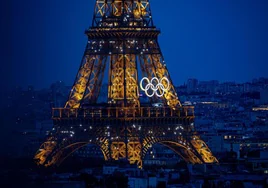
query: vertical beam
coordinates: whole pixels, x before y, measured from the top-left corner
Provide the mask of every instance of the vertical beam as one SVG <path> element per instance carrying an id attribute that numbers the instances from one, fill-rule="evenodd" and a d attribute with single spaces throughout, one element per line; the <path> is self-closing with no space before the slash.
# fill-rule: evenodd
<path id="1" fill-rule="evenodd" d="M 152 77 L 157 77 L 159 80 L 164 77 L 168 78 L 170 85 L 169 90 L 164 94 L 163 98 L 169 106 L 173 108 L 177 106 L 181 106 L 181 104 L 179 100 L 178 99 L 176 91 L 171 79 L 165 63 L 163 59 L 162 52 L 161 54 L 160 48 L 156 40 L 152 40 L 148 42 L 146 47 L 150 49 L 155 49 L 153 50 L 159 53 L 152 54 L 148 54 L 144 55 L 145 67 L 145 69 L 148 75 Z M 164 82 L 162 83 L 166 88 L 168 85 L 168 83 Z"/>
<path id="2" fill-rule="evenodd" d="M 123 54 L 122 52 L 123 60 L 123 67 L 124 73 L 123 71 L 124 75 L 123 77 L 124 89 L 124 107 L 127 107 L 127 85 L 126 70 L 126 61 L 125 48 L 126 50 L 125 38 L 123 38 L 122 46 Z"/>
<path id="3" fill-rule="evenodd" d="M 151 80 L 153 77 L 157 77 L 157 74 L 156 69 L 153 62 L 152 57 L 150 54 L 144 54 L 139 56 L 144 60 L 142 61 L 140 61 L 140 65 L 142 69 L 143 75 L 143 76 L 147 75 L 147 77 Z M 158 97 L 154 96 L 150 98 L 150 101 L 153 102 L 157 102 L 159 99 Z M 164 101 L 162 97 L 161 100 L 163 100 L 164 103 L 165 101 L 165 99 Z"/>
<path id="4" fill-rule="evenodd" d="M 141 27 L 153 26 L 153 21 L 152 19 L 150 5 L 149 0 L 100 0 L 96 0 L 93 19 L 92 22 L 92 27 L 101 27 L 103 23 L 105 25 L 106 21 L 111 23 L 115 26 L 119 26 L 123 23 L 121 22 L 124 16 L 126 16 L 132 20 L 127 23 L 129 26 L 143 26 Z M 113 22 L 113 23 L 109 21 L 109 17 L 118 21 Z"/>
<path id="5" fill-rule="evenodd" d="M 75 81 L 71 91 L 70 94 L 69 98 L 65 105 L 65 108 L 78 108 L 80 107 L 80 103 L 86 91 L 88 80 L 89 79 L 92 72 L 93 67 L 96 59 L 96 56 L 92 55 L 85 55 L 83 58 L 82 62 Z"/>
<path id="6" fill-rule="evenodd" d="M 106 64 L 107 56 L 97 56 L 97 58 L 95 64 L 92 69 L 92 72 L 88 80 L 86 93 L 84 93 L 83 100 L 82 102 L 93 103 L 97 102 L 97 100 L 99 93 L 103 77 Z"/>
<path id="7" fill-rule="evenodd" d="M 117 55 L 112 55 L 110 67 L 110 74 L 109 76 L 110 82 L 108 98 L 116 103 L 120 106 L 120 105 L 123 106 L 124 100 L 124 77 L 123 60 L 124 56 L 121 54 Z"/>

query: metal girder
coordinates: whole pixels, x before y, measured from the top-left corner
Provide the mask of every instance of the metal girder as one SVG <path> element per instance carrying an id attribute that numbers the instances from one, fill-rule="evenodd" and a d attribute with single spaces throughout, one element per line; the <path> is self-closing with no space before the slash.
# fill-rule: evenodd
<path id="1" fill-rule="evenodd" d="M 111 158 L 115 160 L 123 159 L 127 158 L 128 159 L 130 164 L 137 164 L 138 166 L 142 166 L 142 160 L 141 155 L 142 151 L 141 147 L 141 143 L 136 141 L 131 141 L 127 143 L 127 148 L 128 155 L 126 155 L 126 146 L 125 142 L 112 142 L 111 147 Z"/>
<path id="2" fill-rule="evenodd" d="M 96 103 L 97 101 L 100 90 L 100 89 L 104 75 L 104 72 L 106 65 L 107 56 L 100 56 L 97 60 L 92 70 L 92 72 L 88 80 L 87 87 L 86 91 L 83 98 L 83 103 Z"/>
<path id="3" fill-rule="evenodd" d="M 149 79 L 153 78 L 151 77 L 156 77 L 160 79 L 164 77 L 168 78 L 170 82 L 168 91 L 163 95 L 163 99 L 167 105 L 173 108 L 178 107 L 176 106 L 181 106 L 181 104 L 179 100 L 173 84 L 165 64 L 163 59 L 162 58 L 161 54 L 153 54 L 149 55 L 142 55 L 144 65 L 141 65 L 143 71 L 145 71 L 148 76 Z M 168 82 L 163 82 L 163 84 L 166 88 L 167 86 Z"/>
<path id="4" fill-rule="evenodd" d="M 186 161 L 194 164 L 199 163 L 218 163 L 217 159 L 213 155 L 206 144 L 199 137 L 195 135 L 193 121 L 195 108 L 182 106 L 179 100 L 162 54 L 157 38 L 160 32 L 153 24 L 150 7 L 149 0 L 96 0 L 92 27 L 87 30 L 88 42 L 76 79 L 64 108 L 60 109 L 53 109 L 53 117 L 55 126 L 48 140 L 42 144 L 35 157 L 38 164 L 48 166 L 59 164 L 73 152 L 87 144 L 94 144 L 100 147 L 105 160 L 113 159 L 118 160 L 123 158 L 128 159 L 131 164 L 135 163 L 141 168 L 142 161 L 148 150 L 154 144 L 159 143 L 171 149 L 181 156 Z M 139 95 L 139 85 L 140 71 L 142 76 L 151 79 L 155 77 L 159 79 L 167 78 L 160 83 L 167 89 L 163 90 L 158 89 L 161 96 L 154 96 L 150 98 L 151 102 L 161 101 L 168 106 L 160 108 L 141 106 Z M 97 103 L 106 67 L 109 73 L 108 78 L 108 107 L 100 106 L 95 108 L 92 104 Z M 82 121 L 85 127 L 81 125 Z"/>
<path id="5" fill-rule="evenodd" d="M 139 94 L 138 89 L 137 70 L 135 58 L 135 55 L 131 55 L 125 54 L 127 55 L 120 54 L 122 55 L 115 55 L 111 56 L 110 68 L 109 77 L 109 82 L 108 99 L 110 102 L 118 104 L 119 106 L 138 107 L 139 107 Z"/>
<path id="6" fill-rule="evenodd" d="M 59 165 L 62 161 L 78 149 L 88 144 L 93 144 L 98 146 L 102 152 L 105 160 L 113 159 L 114 160 L 127 159 L 132 164 L 136 164 L 140 167 L 142 167 L 142 162 L 148 150 L 155 144 L 159 143 L 167 147 L 175 152 L 183 158 L 186 162 L 194 164 L 207 163 L 219 163 L 213 155 L 205 143 L 197 136 L 193 133 L 190 125 L 192 121 L 191 119 L 182 117 L 180 121 L 174 122 L 172 120 L 168 123 L 158 121 L 158 123 L 151 120 L 145 120 L 145 122 L 135 123 L 134 121 L 128 120 L 123 123 L 119 122 L 119 127 L 117 124 L 109 121 L 96 125 L 96 118 L 90 122 L 87 121 L 86 128 L 81 124 L 74 123 L 73 126 L 68 129 L 65 125 L 66 120 L 62 119 L 57 123 L 58 127 L 56 133 L 51 136 L 40 148 L 36 154 L 35 159 L 38 164 L 45 166 Z"/>
<path id="7" fill-rule="evenodd" d="M 84 55 L 83 60 L 79 70 L 74 84 L 70 93 L 69 99 L 68 100 L 65 105 L 65 108 L 78 108 L 84 103 L 96 103 L 99 93 L 102 82 L 103 77 L 106 64 L 107 56 L 89 55 Z"/>
<path id="8" fill-rule="evenodd" d="M 142 46 L 143 50 L 137 54 L 126 54 L 123 52 L 129 50 L 140 47 L 132 40 L 128 40 L 125 42 L 117 42 L 105 51 L 114 51 L 111 49 L 115 49 L 121 51 L 121 54 L 108 55 L 86 55 L 79 71 L 73 87 L 70 93 L 70 96 L 64 108 L 79 108 L 84 103 L 88 104 L 97 102 L 98 96 L 104 75 L 106 65 L 110 60 L 109 67 L 109 77 L 108 96 L 109 102 L 118 104 L 119 106 L 132 107 L 140 107 L 139 97 L 138 76 L 138 69 L 137 65 L 140 65 L 143 76 L 146 76 L 150 79 L 154 77 L 160 78 L 166 77 L 170 80 L 169 89 L 163 96 L 161 100 L 171 107 L 174 108 L 181 105 L 167 69 L 159 50 L 158 46 L 153 47 L 145 44 L 156 43 L 156 41 L 150 40 L 146 41 Z M 91 49 L 97 51 L 95 46 L 103 46 L 107 43 L 101 41 L 95 42 L 94 40 L 93 44 L 86 49 L 90 50 Z M 148 54 L 149 48 L 155 49 L 158 54 Z M 167 82 L 163 82 L 163 86 L 167 86 Z M 155 97 L 150 100 L 160 100 Z"/>
<path id="9" fill-rule="evenodd" d="M 108 100 L 115 100 L 112 102 L 116 102 L 121 101 L 123 104 L 124 100 L 124 77 L 124 55 L 119 55 L 117 56 L 115 55 L 111 57 L 110 68 L 109 78 L 110 80 L 108 94 Z"/>
<path id="10" fill-rule="evenodd" d="M 37 164 L 47 166 L 46 161 L 47 159 L 50 155 L 56 146 L 57 144 L 57 142 L 53 140 L 55 139 L 51 137 L 47 139 L 47 141 L 42 144 L 39 149 L 36 153 L 34 157 L 34 161 L 35 160 Z"/>
<path id="11" fill-rule="evenodd" d="M 192 164 L 201 164 L 203 163 L 190 149 L 185 147 L 184 145 L 174 142 L 166 141 L 164 141 L 159 143 L 167 147 L 173 151 L 177 154 L 185 161 Z"/>
<path id="12" fill-rule="evenodd" d="M 110 159 L 110 155 L 108 149 L 108 140 L 104 138 L 102 138 L 98 141 L 84 142 L 83 141 L 79 142 L 76 141 L 72 142 L 68 142 L 62 141 L 63 142 L 57 144 L 55 143 L 52 148 L 47 146 L 48 141 L 44 143 L 36 154 L 34 158 L 34 159 L 38 165 L 42 165 L 46 167 L 52 166 L 55 165 L 59 165 L 67 158 L 76 151 L 82 147 L 83 147 L 89 144 L 93 144 L 99 146 L 99 147 L 103 154 L 105 160 L 106 160 Z"/>
<path id="13" fill-rule="evenodd" d="M 92 24 L 92 27 L 105 27 L 109 26 L 118 27 L 123 25 L 134 26 L 132 27 L 141 26 L 153 26 L 153 24 L 150 7 L 149 0 L 97 0 L 95 5 L 94 16 Z"/>
<path id="14" fill-rule="evenodd" d="M 65 108 L 79 108 L 81 103 L 81 101 L 83 98 L 87 88 L 88 81 L 93 70 L 94 64 L 96 60 L 96 56 L 91 56 L 85 55 L 87 56 L 84 56 L 79 70 L 74 84 L 70 93 L 70 95 L 68 100 L 66 103 Z"/>
<path id="15" fill-rule="evenodd" d="M 191 143 L 196 150 L 200 155 L 205 163 L 218 163 L 218 161 L 216 157 L 214 156 L 213 155 L 211 151 L 203 140 L 201 140 L 199 136 L 194 135 L 193 137 L 192 135 Z"/>

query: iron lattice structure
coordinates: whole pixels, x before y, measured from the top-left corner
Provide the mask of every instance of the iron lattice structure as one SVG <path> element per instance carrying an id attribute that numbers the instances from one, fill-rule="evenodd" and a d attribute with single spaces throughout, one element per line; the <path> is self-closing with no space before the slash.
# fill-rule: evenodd
<path id="1" fill-rule="evenodd" d="M 179 100 L 171 79 L 158 43 L 159 30 L 154 26 L 150 8 L 149 0 L 96 0 L 92 26 L 85 32 L 88 37 L 88 41 L 81 64 L 69 97 L 64 108 L 53 109 L 54 128 L 49 135 L 47 141 L 43 143 L 35 155 L 35 159 L 39 165 L 50 166 L 60 164 L 63 160 L 75 151 L 88 144 L 94 144 L 99 146 L 106 160 L 128 159 L 131 164 L 135 163 L 142 167 L 142 161 L 147 151 L 153 144 L 158 143 L 170 148 L 178 154 L 186 161 L 194 164 L 199 163 L 213 163 L 218 162 L 205 143 L 196 133 L 194 129 L 194 108 L 190 106 L 182 106 Z M 163 107 L 154 107 L 142 104 L 140 98 L 139 76 L 149 78 L 167 78 L 170 83 L 163 81 L 163 86 L 169 88 L 159 97 L 155 96 L 150 99 L 150 103 L 162 102 Z M 106 105 L 98 105 L 98 99 L 105 72 L 108 72 L 108 100 Z"/>

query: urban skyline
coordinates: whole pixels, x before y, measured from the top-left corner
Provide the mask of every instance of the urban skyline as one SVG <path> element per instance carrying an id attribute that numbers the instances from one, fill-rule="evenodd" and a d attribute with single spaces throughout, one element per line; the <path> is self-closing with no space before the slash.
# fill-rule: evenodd
<path id="1" fill-rule="evenodd" d="M 190 77 L 182 82 L 181 84 L 174 84 L 175 87 L 187 86 L 187 82 L 190 80 L 197 80 L 198 82 L 198 83 L 215 81 L 220 84 L 228 83 L 241 84 L 250 84 L 256 82 L 261 79 L 267 80 L 268 78 L 268 77 L 264 77 L 260 76 L 262 77 L 254 77 L 250 80 L 242 82 L 241 80 L 241 82 L 234 80 L 226 81 L 216 80 L 218 79 L 201 80 L 195 77 Z M 61 80 L 56 80 L 46 85 L 45 85 L 42 87 L 37 87 L 32 84 L 24 85 L 16 85 L 9 89 L 12 90 L 13 90 L 17 88 L 26 89 L 29 87 L 32 87 L 36 90 L 40 90 L 49 88 L 52 84 L 58 83 L 62 83 L 66 86 L 71 88 L 73 84 L 74 83 L 71 83 L 69 84 Z M 104 82 L 103 84 L 108 84 L 108 82 Z"/>
<path id="2" fill-rule="evenodd" d="M 264 185 L 263 179 L 268 178 L 267 155 L 268 109 L 268 78 L 265 79 L 257 79 L 250 84 L 232 84 L 234 83 L 220 84 L 217 88 L 223 92 L 213 92 L 216 86 L 209 82 L 201 83 L 203 85 L 200 91 L 196 84 L 195 80 L 190 80 L 185 86 L 176 88 L 178 94 L 182 103 L 186 105 L 193 104 L 195 107 L 195 123 L 196 131 L 202 134 L 202 137 L 220 160 L 220 166 L 216 165 L 208 168 L 205 174 L 199 166 L 194 165 L 192 171 L 190 171 L 192 177 L 191 181 L 184 178 L 185 172 L 188 172 L 187 168 L 183 167 L 181 159 L 170 150 L 155 146 L 148 153 L 144 162 L 147 167 L 158 165 L 157 168 L 161 167 L 175 169 L 174 173 L 180 174 L 179 178 L 174 178 L 181 183 L 190 181 L 192 185 L 198 179 L 200 184 L 205 183 L 200 180 L 208 177 L 212 183 L 213 181 L 227 183 L 226 178 L 236 182 L 247 181 L 251 179 L 248 186 L 252 186 L 253 184 Z M 2 107 L 2 111 L 5 115 L 2 119 L 3 123 L 1 129 L 6 134 L 2 134 L 1 139 L 5 144 L 1 146 L 1 152 L 0 156 L 4 161 L 11 160 L 13 165 L 13 169 L 18 159 L 25 160 L 25 167 L 28 176 L 32 176 L 32 171 L 28 168 L 35 168 L 30 162 L 40 143 L 53 126 L 51 118 L 51 107 L 61 107 L 65 104 L 69 92 L 70 86 L 65 86 L 63 82 L 58 82 L 52 84 L 49 88 L 37 90 L 32 87 L 25 89 L 17 89 L 7 95 L 5 99 L 6 104 Z M 100 162 L 95 161 L 102 159 L 102 153 L 97 147 L 84 147 L 77 152 L 58 169 L 67 168 L 62 172 L 60 169 L 55 176 L 49 177 L 55 180 L 62 178 L 68 180 L 72 174 L 67 174 L 63 172 L 70 172 L 70 169 L 77 165 L 79 169 L 83 169 L 82 173 L 92 174 L 95 168 L 100 166 Z M 121 171 L 129 171 L 130 169 L 126 167 L 119 167 L 115 164 L 111 166 L 104 166 L 102 170 L 95 171 L 102 176 L 117 169 Z M 140 177 L 130 175 L 133 179 L 146 178 L 146 174 Z M 84 162 L 78 164 L 77 156 Z M 173 178 L 166 178 L 166 181 L 171 181 Z M 10 168 L 5 163 L 3 168 Z M 176 169 L 184 169 L 177 173 Z M 40 179 L 44 176 L 36 174 Z M 216 175 L 217 173 L 217 177 L 210 179 Z M 73 183 L 68 181 L 69 184 Z"/>
<path id="3" fill-rule="evenodd" d="M 143 188 L 202 187 L 268 187 L 268 77 L 267 73 L 268 67 L 268 22 L 266 22 L 268 2 L 264 0 L 256 2 L 237 0 L 216 1 L 210 0 L 203 1 L 193 0 L 188 1 L 122 0 L 82 0 L 76 3 L 71 0 L 59 1 L 48 0 L 42 1 L 30 0 L 26 2 L 11 0 L 3 12 L 7 14 L 7 26 L 4 32 L 4 56 L 0 59 L 5 63 L 1 72 L 5 79 L 0 79 L 4 89 L 0 94 L 1 127 L 0 164 L 0 187 L 69 187 L 138 187 Z"/>

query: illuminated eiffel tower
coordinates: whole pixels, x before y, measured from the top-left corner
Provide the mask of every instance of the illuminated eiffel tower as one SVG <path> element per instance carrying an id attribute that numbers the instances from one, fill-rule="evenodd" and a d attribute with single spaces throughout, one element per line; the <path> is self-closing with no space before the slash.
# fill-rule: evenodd
<path id="1" fill-rule="evenodd" d="M 182 106 L 179 100 L 158 43 L 158 36 L 160 32 L 154 25 L 152 18 L 149 0 L 96 0 L 92 25 L 85 33 L 88 37 L 88 41 L 81 64 L 69 97 L 64 108 L 53 109 L 53 115 L 54 127 L 47 139 L 40 147 L 35 156 L 36 162 L 40 165 L 49 166 L 58 165 L 67 157 L 80 148 L 89 144 L 97 145 L 102 152 L 105 160 L 113 160 L 126 159 L 132 164 L 142 167 L 142 162 L 149 148 L 157 143 L 166 146 L 178 154 L 187 162 L 195 164 L 218 162 L 207 146 L 196 133 L 194 127 L 194 108 L 190 106 Z M 97 101 L 104 78 L 108 78 L 108 101 L 104 104 Z M 147 95 L 149 99 L 146 103 L 141 103 L 141 94 Z"/>

